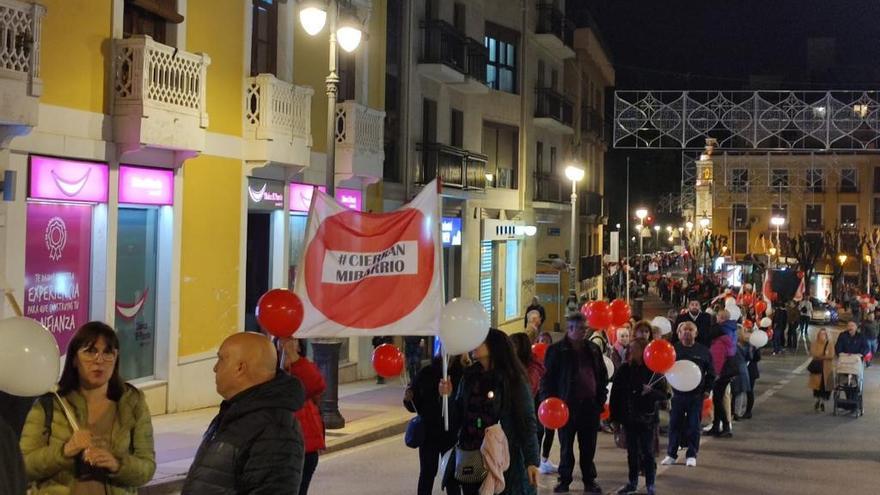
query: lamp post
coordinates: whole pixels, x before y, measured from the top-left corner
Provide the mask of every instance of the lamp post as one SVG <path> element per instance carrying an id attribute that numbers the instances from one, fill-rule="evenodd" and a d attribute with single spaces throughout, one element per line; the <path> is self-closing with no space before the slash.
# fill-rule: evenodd
<path id="1" fill-rule="evenodd" d="M 659 251 L 660 242 L 659 241 L 659 237 L 661 228 L 659 225 L 655 225 L 654 228 L 656 236 L 655 237 L 655 251 Z"/>
<path id="2" fill-rule="evenodd" d="M 870 296 L 872 292 L 871 291 L 872 288 L 871 283 L 871 263 L 872 259 L 871 256 L 866 254 L 864 258 L 867 264 L 867 295 Z"/>
<path id="3" fill-rule="evenodd" d="M 573 165 L 568 165 L 565 170 L 565 176 L 572 182 L 571 205 L 571 231 L 570 254 L 571 262 L 570 285 L 570 290 L 575 290 L 576 286 L 576 275 L 577 267 L 576 262 L 577 258 L 576 254 L 577 248 L 577 184 L 584 176 L 584 169 Z"/>
<path id="4" fill-rule="evenodd" d="M 778 247 L 780 244 L 780 228 L 785 222 L 785 218 L 781 216 L 775 215 L 771 218 L 770 223 L 776 227 L 776 243 Z"/>
<path id="5" fill-rule="evenodd" d="M 709 218 L 704 216 L 699 221 L 700 228 L 699 237 L 704 253 L 704 273 L 708 273 L 709 247 L 706 243 L 710 240 L 705 236 L 707 236 L 706 232 L 710 224 Z"/>
<path id="6" fill-rule="evenodd" d="M 340 19 L 337 0 L 320 1 L 316 0 L 306 0 L 300 9 L 299 16 L 303 28 L 308 35 L 314 36 L 321 32 L 329 19 L 329 73 L 325 80 L 328 103 L 327 109 L 325 186 L 328 195 L 335 197 L 335 126 L 336 108 L 339 78 L 337 73 L 338 57 L 337 44 L 348 53 L 356 50 L 362 38 L 362 31 L 358 24 L 347 19 Z M 320 408 L 326 429 L 342 429 L 345 425 L 345 420 L 338 410 L 338 385 L 339 355 L 343 341 L 335 339 L 317 339 L 311 343 L 315 360 L 327 383 L 326 393 L 322 396 Z"/>
<path id="7" fill-rule="evenodd" d="M 769 252 L 768 261 L 768 267 L 772 268 L 773 259 L 777 254 L 777 248 L 773 247 L 771 247 L 768 252 Z"/>
<path id="8" fill-rule="evenodd" d="M 639 225 L 639 251 L 640 259 L 643 254 L 643 243 L 642 232 L 644 228 L 644 219 L 648 216 L 648 211 L 644 208 L 638 208 L 635 213 L 640 222 Z"/>
<path id="9" fill-rule="evenodd" d="M 844 266 L 848 258 L 848 256 L 844 253 L 840 253 L 837 258 L 840 264 L 840 277 L 839 286 L 838 301 L 842 300 L 844 288 Z"/>

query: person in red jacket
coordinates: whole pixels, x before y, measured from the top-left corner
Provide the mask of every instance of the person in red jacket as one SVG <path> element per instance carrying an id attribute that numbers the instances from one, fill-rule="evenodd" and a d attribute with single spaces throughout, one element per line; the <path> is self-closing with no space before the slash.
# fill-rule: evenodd
<path id="1" fill-rule="evenodd" d="M 300 423 L 302 429 L 305 446 L 305 454 L 302 477 L 299 494 L 306 495 L 313 475 L 318 463 L 319 451 L 325 449 L 325 432 L 321 414 L 317 404 L 326 387 L 326 383 L 317 366 L 305 356 L 305 351 L 300 345 L 299 340 L 293 338 L 279 339 L 285 355 L 284 368 L 290 375 L 299 379 L 304 386 L 306 398 L 304 406 L 299 410 L 295 412 L 295 416 Z"/>

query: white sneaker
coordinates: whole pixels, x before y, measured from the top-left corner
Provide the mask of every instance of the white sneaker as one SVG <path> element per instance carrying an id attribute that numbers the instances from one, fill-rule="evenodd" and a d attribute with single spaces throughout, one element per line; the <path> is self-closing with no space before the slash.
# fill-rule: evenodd
<path id="1" fill-rule="evenodd" d="M 558 467 L 551 462 L 547 458 L 541 461 L 539 468 L 539 473 L 545 475 L 550 474 L 554 474 L 558 472 Z"/>
<path id="2" fill-rule="evenodd" d="M 686 460 L 686 466 L 689 467 L 696 467 L 697 465 L 697 461 L 695 457 L 688 457 Z"/>
<path id="3" fill-rule="evenodd" d="M 661 462 L 661 465 L 671 465 L 675 464 L 676 460 L 676 459 L 670 456 L 666 456 Z"/>

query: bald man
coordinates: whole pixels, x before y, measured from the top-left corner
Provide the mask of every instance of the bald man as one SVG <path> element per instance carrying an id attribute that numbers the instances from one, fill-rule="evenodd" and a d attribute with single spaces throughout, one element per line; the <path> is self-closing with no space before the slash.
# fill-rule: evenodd
<path id="1" fill-rule="evenodd" d="M 240 333 L 227 337 L 217 353 L 218 360 L 214 368 L 216 389 L 223 399 L 219 411 L 206 432 L 186 479 L 182 494 L 298 494 L 303 469 L 304 447 L 300 426 L 292 414 L 304 405 L 304 389 L 299 380 L 278 370 L 276 350 L 267 337 L 254 333 Z"/>

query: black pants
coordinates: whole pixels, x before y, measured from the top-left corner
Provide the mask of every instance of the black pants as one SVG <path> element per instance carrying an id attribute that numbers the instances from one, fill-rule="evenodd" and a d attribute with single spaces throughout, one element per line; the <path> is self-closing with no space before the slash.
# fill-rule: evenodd
<path id="1" fill-rule="evenodd" d="M 800 335 L 804 335 L 804 336 L 808 335 L 808 330 L 810 322 L 810 316 L 801 315 L 800 319 L 798 332 L 795 336 L 795 341 L 790 345 L 794 348 L 797 344 L 797 339 Z"/>
<path id="2" fill-rule="evenodd" d="M 719 378 L 715 383 L 713 390 L 713 400 L 714 412 L 713 429 L 720 431 L 723 429 L 724 431 L 730 430 L 730 419 L 732 418 L 727 417 L 727 412 L 724 406 L 724 400 L 726 387 L 730 384 L 730 378 Z"/>
<path id="3" fill-rule="evenodd" d="M 646 486 L 654 485 L 656 473 L 656 462 L 654 456 L 654 435 L 655 425 L 651 424 L 641 424 L 635 423 L 625 425 L 629 482 L 634 485 L 638 484 L 639 469 L 641 465 L 644 469 L 646 482 Z"/>
<path id="4" fill-rule="evenodd" d="M 317 466 L 319 458 L 319 453 L 317 452 L 305 453 L 302 475 L 302 479 L 299 492 L 299 495 L 307 495 L 310 483 Z"/>
<path id="5" fill-rule="evenodd" d="M 696 457 L 699 451 L 701 431 L 701 421 L 703 398 L 703 394 L 675 394 L 671 400 L 669 432 L 667 453 L 668 457 L 677 458 L 678 447 L 684 444 L 687 448 L 686 457 Z"/>
<path id="6" fill-rule="evenodd" d="M 544 428 L 542 425 L 538 424 L 537 429 L 538 444 L 542 447 L 541 455 L 542 459 L 548 458 L 554 441 L 555 430 Z"/>
<path id="7" fill-rule="evenodd" d="M 755 401 L 755 386 L 757 379 L 756 377 L 750 376 L 750 389 L 746 396 L 747 400 L 745 414 L 751 414 Z"/>
<path id="8" fill-rule="evenodd" d="M 436 441 L 427 440 L 419 449 L 420 471 L 418 481 L 417 495 L 431 495 L 433 490 L 434 480 L 437 474 L 440 458 L 444 452 Z M 451 476 L 447 482 L 446 493 L 453 495 L 458 495 L 460 492 L 459 483 Z"/>
<path id="9" fill-rule="evenodd" d="M 596 479 L 597 473 L 594 461 L 599 425 L 599 413 L 597 409 L 586 406 L 575 409 L 569 403 L 570 411 L 570 420 L 559 432 L 559 438 L 561 453 L 561 460 L 558 471 L 559 475 L 559 481 L 566 484 L 571 483 L 575 463 L 574 446 L 575 437 L 577 437 L 579 452 L 579 463 L 584 483 L 588 484 Z"/>

